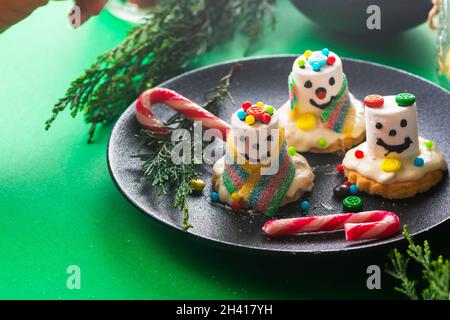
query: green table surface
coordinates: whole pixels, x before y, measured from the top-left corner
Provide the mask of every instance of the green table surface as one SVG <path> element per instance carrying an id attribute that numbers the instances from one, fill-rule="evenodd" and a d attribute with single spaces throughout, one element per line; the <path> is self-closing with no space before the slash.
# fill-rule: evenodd
<path id="1" fill-rule="evenodd" d="M 44 131 L 44 123 L 57 99 L 63 96 L 70 82 L 92 63 L 98 54 L 118 44 L 125 36 L 131 25 L 117 19 L 105 11 L 78 30 L 73 30 L 65 23 L 70 2 L 57 2 L 40 9 L 29 18 L 0 35 L 0 298 L 27 299 L 260 299 L 368 298 L 373 299 L 402 297 L 393 291 L 394 282 L 383 273 L 381 290 L 368 290 L 366 286 L 366 267 L 373 264 L 383 266 L 389 248 L 372 249 L 354 254 L 311 256 L 268 254 L 218 246 L 175 231 L 142 214 L 127 201 L 116 188 L 109 175 L 106 162 L 106 149 L 111 127 L 103 128 L 97 135 L 94 144 L 86 144 L 88 127 L 80 119 L 74 120 L 66 113 L 59 118 L 49 132 Z M 307 48 L 329 47 L 343 56 L 373 61 L 403 69 L 435 81 L 434 62 L 434 35 L 425 24 L 391 39 L 372 40 L 348 38 L 323 31 L 294 9 L 290 2 L 282 0 L 277 6 L 278 22 L 275 32 L 267 32 L 251 55 L 298 53 Z M 217 48 L 194 61 L 192 68 L 242 57 L 246 39 L 238 35 L 232 42 Z M 426 235 L 435 251 L 450 256 L 448 225 L 436 229 Z M 69 290 L 66 285 L 68 265 L 78 265 L 81 270 L 81 290 Z"/>

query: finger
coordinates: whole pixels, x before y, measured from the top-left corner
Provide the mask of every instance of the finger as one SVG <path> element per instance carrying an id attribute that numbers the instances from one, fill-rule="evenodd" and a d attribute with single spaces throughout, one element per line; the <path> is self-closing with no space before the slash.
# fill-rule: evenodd
<path id="1" fill-rule="evenodd" d="M 81 23 L 83 23 L 87 21 L 90 17 L 98 15 L 101 11 L 107 2 L 107 0 L 77 0 L 76 3 L 79 6 L 81 15 Z"/>

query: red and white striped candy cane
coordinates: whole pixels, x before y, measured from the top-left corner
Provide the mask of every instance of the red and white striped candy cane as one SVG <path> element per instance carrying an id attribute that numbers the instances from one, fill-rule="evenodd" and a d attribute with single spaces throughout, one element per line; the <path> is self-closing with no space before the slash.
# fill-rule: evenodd
<path id="1" fill-rule="evenodd" d="M 381 239 L 395 235 L 400 230 L 400 222 L 398 217 L 395 213 L 387 211 L 381 211 L 368 211 L 357 213 L 346 213 L 330 215 L 307 217 L 296 218 L 276 219 L 266 222 L 262 228 L 265 233 L 270 236 L 278 236 L 302 233 L 341 230 L 345 230 L 345 236 L 348 241 L 352 241 L 370 239 Z"/>
<path id="2" fill-rule="evenodd" d="M 222 134 L 222 140 L 226 139 L 227 130 L 231 129 L 230 125 L 210 112 L 206 110 L 197 104 L 174 91 L 164 88 L 154 88 L 146 91 L 139 96 L 136 105 L 136 117 L 139 123 L 147 130 L 155 132 L 166 132 L 170 131 L 156 118 L 151 109 L 153 104 L 162 103 L 168 106 L 172 109 L 180 113 L 192 121 L 201 121 L 204 127 L 218 129 Z"/>

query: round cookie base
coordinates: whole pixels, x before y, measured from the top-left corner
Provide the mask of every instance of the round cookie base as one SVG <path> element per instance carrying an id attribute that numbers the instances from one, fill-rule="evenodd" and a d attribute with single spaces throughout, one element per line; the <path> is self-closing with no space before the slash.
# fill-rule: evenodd
<path id="1" fill-rule="evenodd" d="M 432 187 L 438 184 L 442 180 L 444 171 L 440 170 L 437 170 L 429 172 L 419 180 L 411 181 L 405 181 L 387 184 L 383 184 L 366 177 L 353 170 L 350 170 L 344 167 L 345 174 L 350 182 L 357 185 L 360 190 L 373 195 L 378 195 L 388 199 L 403 199 L 413 197 L 418 193 L 422 193 L 428 191 Z"/>
<path id="2" fill-rule="evenodd" d="M 324 148 L 320 148 L 314 147 L 307 151 L 307 152 L 318 153 L 328 153 L 345 152 L 348 150 L 361 143 L 365 140 L 365 132 L 364 132 L 359 136 L 354 138 L 350 137 L 346 137 L 340 140 L 338 140 L 328 146 L 328 147 Z"/>

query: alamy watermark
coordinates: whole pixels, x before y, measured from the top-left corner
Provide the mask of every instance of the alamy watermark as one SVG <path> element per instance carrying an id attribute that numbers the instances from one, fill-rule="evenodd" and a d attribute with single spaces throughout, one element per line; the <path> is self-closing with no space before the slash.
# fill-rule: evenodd
<path id="1" fill-rule="evenodd" d="M 369 15 L 366 21 L 366 25 L 369 30 L 380 30 L 381 28 L 381 10 L 379 6 L 377 5 L 371 5 L 367 7 L 366 12 Z"/>
<path id="2" fill-rule="evenodd" d="M 230 164 L 247 165 L 256 165 L 261 166 L 261 175 L 272 175 L 278 172 L 279 166 L 279 157 L 282 145 L 278 129 L 261 128 L 257 129 L 253 128 L 235 128 L 229 133 L 228 138 L 232 140 L 226 142 L 225 146 L 217 142 L 223 139 L 221 131 L 214 129 L 203 130 L 202 121 L 195 121 L 194 126 L 193 135 L 188 129 L 179 129 L 172 131 L 171 140 L 174 144 L 171 154 L 171 159 L 174 164 L 200 164 L 205 163 L 209 165 L 213 164 L 227 152 L 226 162 Z"/>

